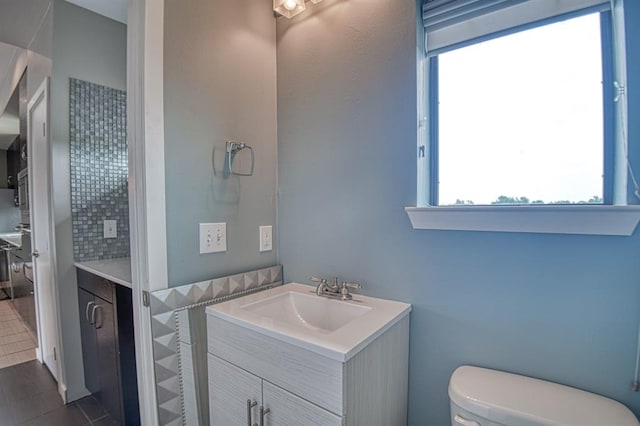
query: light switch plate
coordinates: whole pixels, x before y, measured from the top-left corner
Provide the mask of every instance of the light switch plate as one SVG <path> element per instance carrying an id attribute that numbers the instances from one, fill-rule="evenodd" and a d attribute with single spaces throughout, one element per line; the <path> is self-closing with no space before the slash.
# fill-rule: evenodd
<path id="1" fill-rule="evenodd" d="M 272 230 L 272 226 L 259 226 L 259 251 L 262 252 L 272 251 L 273 247 Z"/>
<path id="2" fill-rule="evenodd" d="M 104 238 L 117 238 L 117 221 L 115 220 L 104 220 L 103 225 L 103 234 Z"/>
<path id="3" fill-rule="evenodd" d="M 199 225 L 200 245 L 200 254 L 208 253 L 223 252 L 227 251 L 226 227 L 226 223 L 202 223 Z"/>

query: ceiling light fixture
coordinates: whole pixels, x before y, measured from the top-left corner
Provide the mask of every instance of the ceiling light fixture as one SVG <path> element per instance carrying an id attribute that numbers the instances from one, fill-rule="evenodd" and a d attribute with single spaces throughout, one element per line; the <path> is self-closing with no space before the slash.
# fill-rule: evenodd
<path id="1" fill-rule="evenodd" d="M 305 2 L 307 0 L 273 0 L 273 9 L 276 14 L 283 16 L 289 19 L 297 15 L 302 12 L 306 9 Z M 323 0 L 310 0 L 312 3 L 316 4 Z"/>
<path id="2" fill-rule="evenodd" d="M 290 18 L 300 13 L 305 10 L 305 0 L 273 0 L 273 10 L 278 14 L 285 17 Z"/>

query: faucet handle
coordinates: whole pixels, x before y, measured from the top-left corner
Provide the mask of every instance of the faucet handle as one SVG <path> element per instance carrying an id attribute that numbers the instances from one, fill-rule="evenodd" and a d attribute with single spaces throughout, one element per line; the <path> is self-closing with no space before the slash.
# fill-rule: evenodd
<path id="1" fill-rule="evenodd" d="M 310 281 L 319 283 L 326 284 L 327 282 L 328 281 L 324 278 L 312 276 L 311 278 L 310 276 Z"/>
<path id="2" fill-rule="evenodd" d="M 358 283 L 343 282 L 342 284 L 342 288 L 346 288 L 361 289 L 362 287 L 362 285 Z"/>
<path id="3" fill-rule="evenodd" d="M 342 285 L 340 292 L 342 301 L 343 300 L 352 300 L 353 298 L 352 293 L 351 295 L 349 288 L 358 289 L 362 288 L 362 284 L 356 283 L 343 282 Z"/>

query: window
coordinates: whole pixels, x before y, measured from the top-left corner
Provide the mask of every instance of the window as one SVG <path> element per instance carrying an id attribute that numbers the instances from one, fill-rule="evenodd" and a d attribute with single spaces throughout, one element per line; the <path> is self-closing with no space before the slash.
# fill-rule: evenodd
<path id="1" fill-rule="evenodd" d="M 430 205 L 562 204 L 611 203 L 613 135 L 612 130 L 613 101 L 611 94 L 603 92 L 613 85 L 610 27 L 611 13 L 586 9 L 583 13 L 548 18 L 534 24 L 525 24 L 503 30 L 498 36 L 483 37 L 441 48 L 429 57 L 430 131 L 429 150 L 431 164 Z"/>
<path id="2" fill-rule="evenodd" d="M 433 154 L 437 152 L 437 188 L 433 188 L 434 204 L 443 205 L 470 204 L 480 205 L 503 204 L 547 204 L 602 203 L 604 194 L 605 146 L 613 143 L 605 137 L 603 111 L 613 109 L 613 99 L 603 104 L 603 76 L 612 73 L 603 73 L 602 46 L 611 42 L 601 34 L 600 12 L 586 15 L 522 31 L 441 53 L 431 59 L 431 82 L 436 85 L 438 101 L 431 114 L 438 122 L 436 137 L 431 141 Z M 602 19 L 610 19 L 606 12 Z"/>
<path id="3" fill-rule="evenodd" d="M 628 156 L 627 139 L 626 61 L 623 0 L 426 0 L 423 4 L 424 49 L 419 49 L 418 78 L 423 84 L 418 94 L 418 187 L 416 207 L 407 207 L 406 211 L 415 229 L 461 230 L 602 235 L 632 235 L 640 218 L 640 189 Z"/>

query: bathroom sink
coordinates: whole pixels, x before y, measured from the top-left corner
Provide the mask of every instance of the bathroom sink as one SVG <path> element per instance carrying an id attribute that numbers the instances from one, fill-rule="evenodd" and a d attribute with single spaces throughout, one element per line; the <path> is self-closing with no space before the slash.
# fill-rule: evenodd
<path id="1" fill-rule="evenodd" d="M 274 338 L 315 352 L 340 361 L 346 361 L 408 314 L 411 309 L 411 305 L 404 303 L 354 294 L 353 300 L 345 301 L 326 298 L 315 295 L 315 287 L 297 283 L 290 283 L 207 307 L 207 314 Z"/>
<path id="2" fill-rule="evenodd" d="M 307 294 L 294 291 L 287 292 L 241 306 L 245 310 L 262 317 L 264 321 L 272 321 L 304 327 L 322 333 L 328 333 L 336 330 L 346 325 L 353 320 L 371 310 L 371 307 L 345 303 L 321 297 L 314 294 Z"/>

